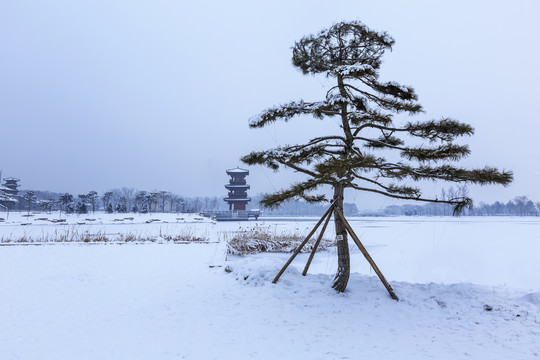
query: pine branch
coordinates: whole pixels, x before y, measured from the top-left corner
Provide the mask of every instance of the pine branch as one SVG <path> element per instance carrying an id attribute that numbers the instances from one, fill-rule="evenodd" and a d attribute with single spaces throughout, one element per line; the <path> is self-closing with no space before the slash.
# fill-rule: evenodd
<path id="1" fill-rule="evenodd" d="M 257 152 L 254 151 L 240 158 L 242 162 L 248 165 L 263 165 L 275 171 L 279 170 L 279 162 L 272 158 L 267 155 L 267 152 L 263 151 Z"/>
<path id="2" fill-rule="evenodd" d="M 398 185 L 392 184 L 386 188 L 388 193 L 391 194 L 397 194 L 410 197 L 416 199 L 421 196 L 421 191 L 419 188 L 402 185 Z"/>
<path id="3" fill-rule="evenodd" d="M 472 183 L 481 185 L 498 184 L 505 186 L 509 185 L 513 179 L 513 173 L 510 171 L 501 171 L 492 167 L 486 167 L 482 169 L 474 169 L 470 170 L 462 168 L 459 168 L 448 165 L 443 165 L 438 167 L 422 166 L 415 168 L 402 164 L 386 164 L 380 168 L 380 176 L 388 178 L 395 178 L 401 180 L 408 177 L 415 181 L 427 179 L 433 180 L 437 179 L 452 182 L 461 182 Z"/>
<path id="4" fill-rule="evenodd" d="M 316 164 L 314 169 L 320 174 L 331 175 L 337 179 L 355 176 L 355 171 L 359 170 L 363 170 L 376 168 L 383 159 L 367 154 L 363 154 L 361 155 L 352 155 L 345 158 L 338 157 L 328 158 L 323 161 Z"/>
<path id="5" fill-rule="evenodd" d="M 474 129 L 468 124 L 462 123 L 449 118 L 444 118 L 438 121 L 432 120 L 425 122 L 419 122 L 411 123 L 410 121 L 404 129 L 414 136 L 428 139 L 432 142 L 438 140 L 449 142 L 460 136 L 470 136 L 474 134 Z"/>
<path id="6" fill-rule="evenodd" d="M 390 127 L 389 125 L 390 125 L 392 121 L 391 120 L 386 123 L 381 125 L 374 122 L 368 122 L 366 121 L 359 126 L 355 127 L 355 131 L 353 135 L 356 136 L 363 130 L 367 128 L 371 128 L 378 129 L 382 131 L 399 132 L 404 132 L 409 131 L 406 129 Z"/>
<path id="7" fill-rule="evenodd" d="M 361 131 L 366 128 L 374 128 L 394 132 L 407 132 L 411 135 L 416 137 L 425 138 L 432 142 L 438 140 L 446 142 L 452 141 L 461 136 L 470 136 L 474 134 L 474 129 L 468 124 L 459 122 L 449 118 L 444 118 L 440 120 L 433 120 L 421 122 L 409 123 L 404 128 L 390 127 L 390 121 L 385 124 L 381 124 L 368 122 L 363 123 L 355 129 L 355 136 Z"/>
<path id="8" fill-rule="evenodd" d="M 448 201 L 452 206 L 453 204 L 453 216 L 459 216 L 465 210 L 463 209 L 467 209 L 471 210 L 473 207 L 473 202 L 471 198 L 465 197 L 462 197 L 458 198 L 454 198 Z"/>
<path id="9" fill-rule="evenodd" d="M 250 119 L 249 127 L 254 128 L 258 128 L 263 127 L 278 120 L 282 120 L 286 122 L 295 116 L 302 115 L 311 115 L 316 118 L 321 119 L 325 116 L 334 116 L 339 114 L 339 107 L 334 104 L 331 104 L 326 101 L 310 103 L 308 103 L 302 100 L 298 101 L 294 101 L 284 105 L 282 105 L 267 109 L 258 115 Z"/>
<path id="10" fill-rule="evenodd" d="M 365 147 L 376 149 L 377 148 L 386 148 L 403 149 L 400 145 L 404 145 L 404 141 L 401 139 L 391 135 L 385 135 L 375 139 L 365 139 L 367 143 Z M 363 139 L 365 138 L 354 138 L 357 139 Z"/>
<path id="11" fill-rule="evenodd" d="M 422 162 L 428 161 L 449 160 L 456 161 L 470 154 L 470 151 L 467 145 L 444 144 L 435 148 L 406 148 L 401 151 L 401 156 L 410 160 L 416 160 Z M 386 147 L 392 147 L 391 145 Z"/>
<path id="12" fill-rule="evenodd" d="M 412 100 L 416 100 L 416 96 L 411 88 L 412 93 L 405 94 L 410 90 L 398 90 L 398 85 L 390 85 L 384 86 L 379 84 L 373 79 L 369 79 L 359 78 L 358 80 L 375 91 L 383 96 L 373 94 L 373 93 L 361 89 L 348 83 L 343 84 L 349 89 L 356 91 L 380 107 L 397 113 L 403 112 L 407 112 L 412 115 L 423 111 L 421 105 Z M 398 91 L 402 91 L 404 99 L 396 95 L 398 95 Z M 391 97 L 385 95 L 390 95 L 380 91 L 382 89 L 390 93 Z"/>
<path id="13" fill-rule="evenodd" d="M 340 65 L 329 71 L 331 75 L 336 77 L 341 76 L 346 79 L 356 79 L 364 77 L 377 77 L 377 69 L 374 69 L 371 65 L 359 63 L 356 63 L 351 65 Z"/>
<path id="14" fill-rule="evenodd" d="M 284 165 L 298 171 L 313 177 L 318 178 L 321 176 L 310 170 L 302 167 L 298 164 L 305 162 L 310 163 L 315 160 L 315 158 L 323 155 L 320 151 L 317 155 L 313 150 L 304 150 L 296 154 L 288 152 L 286 149 L 280 148 L 258 152 L 253 152 L 241 158 L 241 161 L 249 165 L 263 165 L 275 171 L 279 170 L 280 165 Z"/>
<path id="15" fill-rule="evenodd" d="M 311 179 L 304 182 L 294 184 L 291 188 L 277 192 L 271 195 L 265 195 L 260 203 L 264 208 L 274 209 L 285 202 L 296 199 L 302 199 L 310 203 L 316 203 L 328 201 L 324 195 L 318 195 L 314 196 L 307 194 L 310 192 L 315 190 L 324 183 L 316 180 Z"/>
<path id="16" fill-rule="evenodd" d="M 418 196 L 420 192 L 419 188 L 415 188 L 403 186 L 399 187 L 395 185 L 386 186 L 380 182 L 366 177 L 361 176 L 354 172 L 354 179 L 360 180 L 376 185 L 390 194 L 397 194 L 413 196 L 415 195 Z"/>
<path id="17" fill-rule="evenodd" d="M 370 87 L 380 93 L 391 96 L 397 99 L 410 101 L 418 99 L 417 95 L 412 87 L 408 86 L 401 85 L 395 82 L 380 83 L 374 80 L 370 85 Z"/>
<path id="18" fill-rule="evenodd" d="M 437 203 L 442 203 L 449 204 L 453 206 L 453 215 L 456 216 L 460 215 L 465 208 L 472 208 L 473 204 L 472 199 L 467 197 L 455 198 L 448 200 L 444 200 L 424 198 L 420 197 L 420 195 L 416 196 L 398 195 L 392 193 L 370 188 L 361 187 L 353 183 L 349 183 L 345 186 L 353 188 L 357 190 L 375 193 L 388 197 L 397 199 L 406 200 L 410 200 L 426 202 Z"/>

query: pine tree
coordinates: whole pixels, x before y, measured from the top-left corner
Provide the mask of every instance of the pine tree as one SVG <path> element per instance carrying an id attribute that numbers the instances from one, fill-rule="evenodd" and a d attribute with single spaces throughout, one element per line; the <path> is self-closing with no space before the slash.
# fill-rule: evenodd
<path id="1" fill-rule="evenodd" d="M 252 152 L 241 159 L 248 165 L 264 165 L 275 171 L 284 166 L 306 175 L 306 180 L 273 194 L 265 196 L 261 203 L 264 207 L 273 208 L 288 200 L 303 199 L 309 202 L 327 201 L 325 196 L 312 193 L 324 186 L 333 187 L 333 200 L 337 208 L 343 209 L 344 190 L 349 188 L 378 194 L 392 198 L 450 204 L 456 216 L 466 207 L 472 206 L 472 200 L 467 197 L 444 199 L 424 197 L 420 188 L 409 183 L 422 180 L 438 180 L 461 183 L 509 185 L 514 175 L 509 171 L 500 171 L 495 168 L 469 169 L 454 166 L 453 163 L 469 155 L 470 151 L 467 145 L 461 145 L 454 142 L 459 137 L 472 135 L 474 131 L 470 125 L 446 117 L 438 120 L 410 121 L 403 119 L 404 115 L 416 115 L 423 112 L 413 88 L 393 82 L 380 82 L 379 74 L 383 53 L 394 45 L 394 40 L 385 32 L 372 31 L 359 21 L 338 23 L 313 35 L 305 36 L 292 47 L 292 63 L 306 75 L 324 75 L 334 81 L 323 100 L 311 102 L 300 100 L 267 109 L 250 120 L 250 128 L 261 128 L 280 120 L 287 121 L 296 116 L 309 115 L 317 119 L 337 119 L 340 126 L 337 134 L 316 137 L 304 144 L 280 146 L 274 149 Z M 347 233 L 342 220 L 335 212 L 334 219 L 338 253 L 338 270 L 332 287 L 339 292 L 345 291 L 350 271 Z"/>
<path id="2" fill-rule="evenodd" d="M 79 201 L 76 205 L 75 209 L 77 213 L 81 214 L 85 214 L 88 212 L 88 208 L 86 204 L 89 199 L 87 198 L 89 197 L 88 194 L 79 194 L 78 197 L 79 197 Z"/>
<path id="3" fill-rule="evenodd" d="M 96 203 L 97 205 L 98 194 L 97 192 L 92 190 L 86 196 L 89 202 L 91 203 L 92 207 L 92 213 L 95 213 Z"/>
<path id="4" fill-rule="evenodd" d="M 66 213 L 69 212 L 67 206 L 71 203 L 72 203 L 74 199 L 72 194 L 66 193 L 62 195 L 61 195 L 59 199 L 60 209 L 60 217 L 61 219 L 61 214 L 65 207 L 66 210 Z"/>

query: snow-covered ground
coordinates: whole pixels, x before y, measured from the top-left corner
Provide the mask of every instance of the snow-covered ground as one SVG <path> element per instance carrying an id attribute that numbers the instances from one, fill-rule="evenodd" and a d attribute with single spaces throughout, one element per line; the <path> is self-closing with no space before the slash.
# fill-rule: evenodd
<path id="1" fill-rule="evenodd" d="M 234 233 L 255 225 L 273 232 L 307 233 L 317 219 L 283 219 L 217 224 L 194 215 L 155 214 L 119 221 L 115 215 L 96 214 L 91 224 L 78 224 L 76 215 L 65 225 L 38 222 L 12 213 L 0 226 L 0 238 L 4 239 L 0 251 L 0 359 L 387 359 L 534 359 L 540 356 L 540 221 L 535 218 L 354 218 L 351 223 L 401 300 L 397 302 L 391 299 L 360 253 L 352 248 L 352 274 L 347 293 L 337 294 L 330 288 L 337 258 L 333 250 L 318 253 L 307 277 L 300 275 L 308 255 L 300 254 L 277 284 L 270 283 L 290 254 L 264 254 L 242 257 L 226 256 L 224 241 Z M 188 233 L 207 238 L 209 243 L 176 244 L 169 242 L 109 243 L 101 244 L 71 243 L 46 243 L 39 246 L 14 245 L 6 240 L 16 238 L 37 241 L 74 226 L 86 226 L 79 231 L 115 235 L 128 231 L 159 239 L 160 234 Z"/>

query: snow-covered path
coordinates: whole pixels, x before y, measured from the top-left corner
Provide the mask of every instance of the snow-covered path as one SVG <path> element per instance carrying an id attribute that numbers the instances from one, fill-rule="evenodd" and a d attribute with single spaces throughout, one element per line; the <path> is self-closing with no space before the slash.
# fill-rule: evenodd
<path id="1" fill-rule="evenodd" d="M 225 264 L 233 271 L 226 273 L 223 267 L 209 267 L 222 264 L 224 248 L 219 243 L 179 245 L 150 243 L 142 245 L 77 245 L 5 246 L 0 249 L 0 359 L 297 359 L 421 359 L 425 358 L 448 359 L 534 359 L 540 357 L 540 293 L 521 293 L 515 290 L 464 284 L 447 285 L 391 282 L 401 301 L 391 300 L 377 278 L 356 273 L 352 275 L 348 293 L 336 294 L 330 287 L 331 275 L 318 274 L 302 277 L 296 268 L 289 269 L 275 286 L 270 281 L 289 255 L 285 254 L 264 254 L 242 258 L 233 258 Z"/>

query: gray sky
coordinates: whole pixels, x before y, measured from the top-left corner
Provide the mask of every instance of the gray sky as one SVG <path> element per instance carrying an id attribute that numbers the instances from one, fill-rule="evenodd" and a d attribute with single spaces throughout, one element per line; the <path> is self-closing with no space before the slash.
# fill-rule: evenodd
<path id="1" fill-rule="evenodd" d="M 226 169 L 240 165 L 239 158 L 247 152 L 305 140 L 309 135 L 325 133 L 333 125 L 306 118 L 260 130 L 249 130 L 248 119 L 265 108 L 295 99 L 322 100 L 329 79 L 304 76 L 291 65 L 291 47 L 296 40 L 343 20 L 360 20 L 373 29 L 387 31 L 397 41 L 393 51 L 385 56 L 381 79 L 414 86 L 427 113 L 415 119 L 449 116 L 474 125 L 477 134 L 467 140 L 473 153 L 463 164 L 474 167 L 489 165 L 515 171 L 515 183 L 509 187 L 470 187 L 474 201 L 508 200 L 518 195 L 526 195 L 540 202 L 540 152 L 537 139 L 540 126 L 538 116 L 540 73 L 538 67 L 540 28 L 540 1 L 273 1 L 264 3 L 252 1 L 95 1 L 45 1 L 3 0 L 0 4 L 0 168 L 3 176 L 20 177 L 22 188 L 82 193 L 93 189 L 100 192 L 122 186 L 173 191 L 185 195 L 225 195 Z M 250 167 L 251 194 L 277 190 L 297 178 L 294 174 Z M 378 208 L 397 202 L 356 193 L 349 196 L 362 208 Z M 426 193 L 437 193 L 449 184 L 428 183 Z"/>

